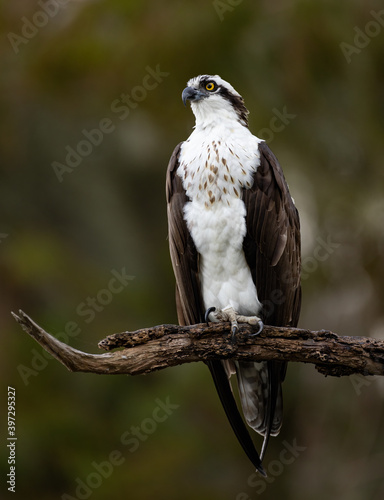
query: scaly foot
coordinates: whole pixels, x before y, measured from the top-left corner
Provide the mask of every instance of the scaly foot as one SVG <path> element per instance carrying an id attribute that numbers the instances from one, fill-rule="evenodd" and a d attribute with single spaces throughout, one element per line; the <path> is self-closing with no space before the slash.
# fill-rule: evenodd
<path id="1" fill-rule="evenodd" d="M 218 310 L 214 307 L 208 308 L 205 314 L 205 319 L 208 324 L 209 316 L 216 322 L 222 322 L 229 321 L 231 324 L 232 339 L 233 339 L 238 329 L 238 323 L 246 323 L 252 325 L 259 325 L 258 331 L 254 334 L 251 335 L 254 336 L 259 335 L 263 329 L 264 325 L 262 321 L 259 317 L 255 316 L 245 316 L 237 314 L 235 310 L 229 306 L 221 310 Z"/>

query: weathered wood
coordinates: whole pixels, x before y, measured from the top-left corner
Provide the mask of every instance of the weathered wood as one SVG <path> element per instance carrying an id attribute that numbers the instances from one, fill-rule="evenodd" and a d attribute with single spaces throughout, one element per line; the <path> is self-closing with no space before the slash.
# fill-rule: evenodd
<path id="1" fill-rule="evenodd" d="M 356 373 L 367 375 L 384 375 L 384 341 L 371 338 L 339 336 L 332 332 L 324 330 L 316 331 L 294 328 L 265 326 L 261 335 L 253 335 L 257 328 L 249 325 L 241 325 L 234 341 L 232 340 L 228 323 L 219 323 L 201 324 L 187 327 L 167 324 L 138 330 L 133 332 L 124 332 L 111 335 L 99 342 L 99 347 L 108 350 L 119 348 L 123 349 L 112 353 L 96 354 L 84 353 L 61 342 L 45 331 L 23 312 L 19 311 L 18 315 L 12 313 L 16 320 L 29 335 L 71 371 L 78 371 L 102 374 L 127 374 L 134 375 L 146 373 L 185 363 L 228 358 L 246 361 L 274 360 L 302 362 L 315 364 L 316 368 L 325 375 L 341 376 Z"/>

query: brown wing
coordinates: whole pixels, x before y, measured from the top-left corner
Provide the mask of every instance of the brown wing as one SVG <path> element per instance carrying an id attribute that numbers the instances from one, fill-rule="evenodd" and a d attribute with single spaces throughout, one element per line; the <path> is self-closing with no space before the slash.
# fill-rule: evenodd
<path id="1" fill-rule="evenodd" d="M 246 218 L 247 232 L 243 245 L 244 251 L 258 294 L 259 299 L 263 306 L 261 317 L 266 324 L 278 326 L 296 326 L 299 318 L 301 302 L 300 273 L 301 260 L 300 253 L 300 228 L 299 215 L 291 197 L 283 172 L 276 158 L 264 141 L 259 144 L 260 158 L 260 164 L 254 176 L 254 182 L 252 188 L 243 191 L 243 198 L 246 208 Z"/>
<path id="2" fill-rule="evenodd" d="M 168 225 L 168 233 L 171 259 L 176 281 L 176 303 L 178 319 L 181 325 L 190 325 L 199 323 L 204 321 L 204 310 L 202 298 L 198 271 L 199 257 L 193 241 L 184 219 L 184 206 L 188 200 L 186 193 L 183 187 L 181 178 L 176 174 L 179 163 L 179 155 L 182 142 L 175 149 L 169 162 L 167 173 L 166 186 L 166 190 Z"/>
<path id="3" fill-rule="evenodd" d="M 252 188 L 243 191 L 243 198 L 246 208 L 246 220 L 247 232 L 243 244 L 244 253 L 256 287 L 259 299 L 263 306 L 259 314 L 266 324 L 278 326 L 296 326 L 299 318 L 301 301 L 300 272 L 301 261 L 300 252 L 300 230 L 299 215 L 291 197 L 281 168 L 276 158 L 265 142 L 259 143 L 260 163 L 254 176 Z M 240 388 L 250 382 L 258 375 L 257 379 L 263 381 L 254 396 L 259 407 L 256 413 L 260 417 L 259 428 L 264 437 L 261 459 L 264 457 L 270 434 L 276 435 L 280 429 L 282 421 L 282 393 L 281 384 L 285 377 L 287 363 L 275 362 L 267 362 L 264 368 L 255 368 L 247 364 L 239 364 L 238 376 Z M 267 377 L 259 377 L 262 370 Z"/>

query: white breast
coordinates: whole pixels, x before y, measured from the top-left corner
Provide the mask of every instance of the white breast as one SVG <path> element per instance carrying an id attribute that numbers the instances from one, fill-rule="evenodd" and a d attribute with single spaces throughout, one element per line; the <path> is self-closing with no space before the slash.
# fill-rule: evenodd
<path id="1" fill-rule="evenodd" d="M 185 207 L 185 218 L 196 247 L 201 257 L 200 263 L 203 297 L 206 308 L 213 306 L 221 309 L 231 305 L 239 314 L 257 314 L 260 308 L 256 290 L 242 248 L 243 240 L 246 233 L 245 206 L 241 198 L 241 190 L 252 186 L 253 175 L 259 165 L 258 138 L 253 136 L 247 128 L 240 125 L 234 129 L 225 131 L 215 129 L 215 133 L 208 134 L 201 130 L 195 130 L 187 141 L 183 143 L 180 154 L 180 165 L 178 172 L 183 181 L 183 185 L 190 200 Z"/>

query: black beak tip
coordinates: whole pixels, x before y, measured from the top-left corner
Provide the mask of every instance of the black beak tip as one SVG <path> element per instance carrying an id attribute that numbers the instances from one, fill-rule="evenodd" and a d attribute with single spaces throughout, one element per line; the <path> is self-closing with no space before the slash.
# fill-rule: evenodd
<path id="1" fill-rule="evenodd" d="M 197 92 L 194 88 L 190 87 L 187 87 L 183 90 L 182 95 L 182 100 L 184 105 L 186 106 L 186 101 L 188 100 L 192 100 L 192 101 L 196 99 L 196 96 Z"/>

